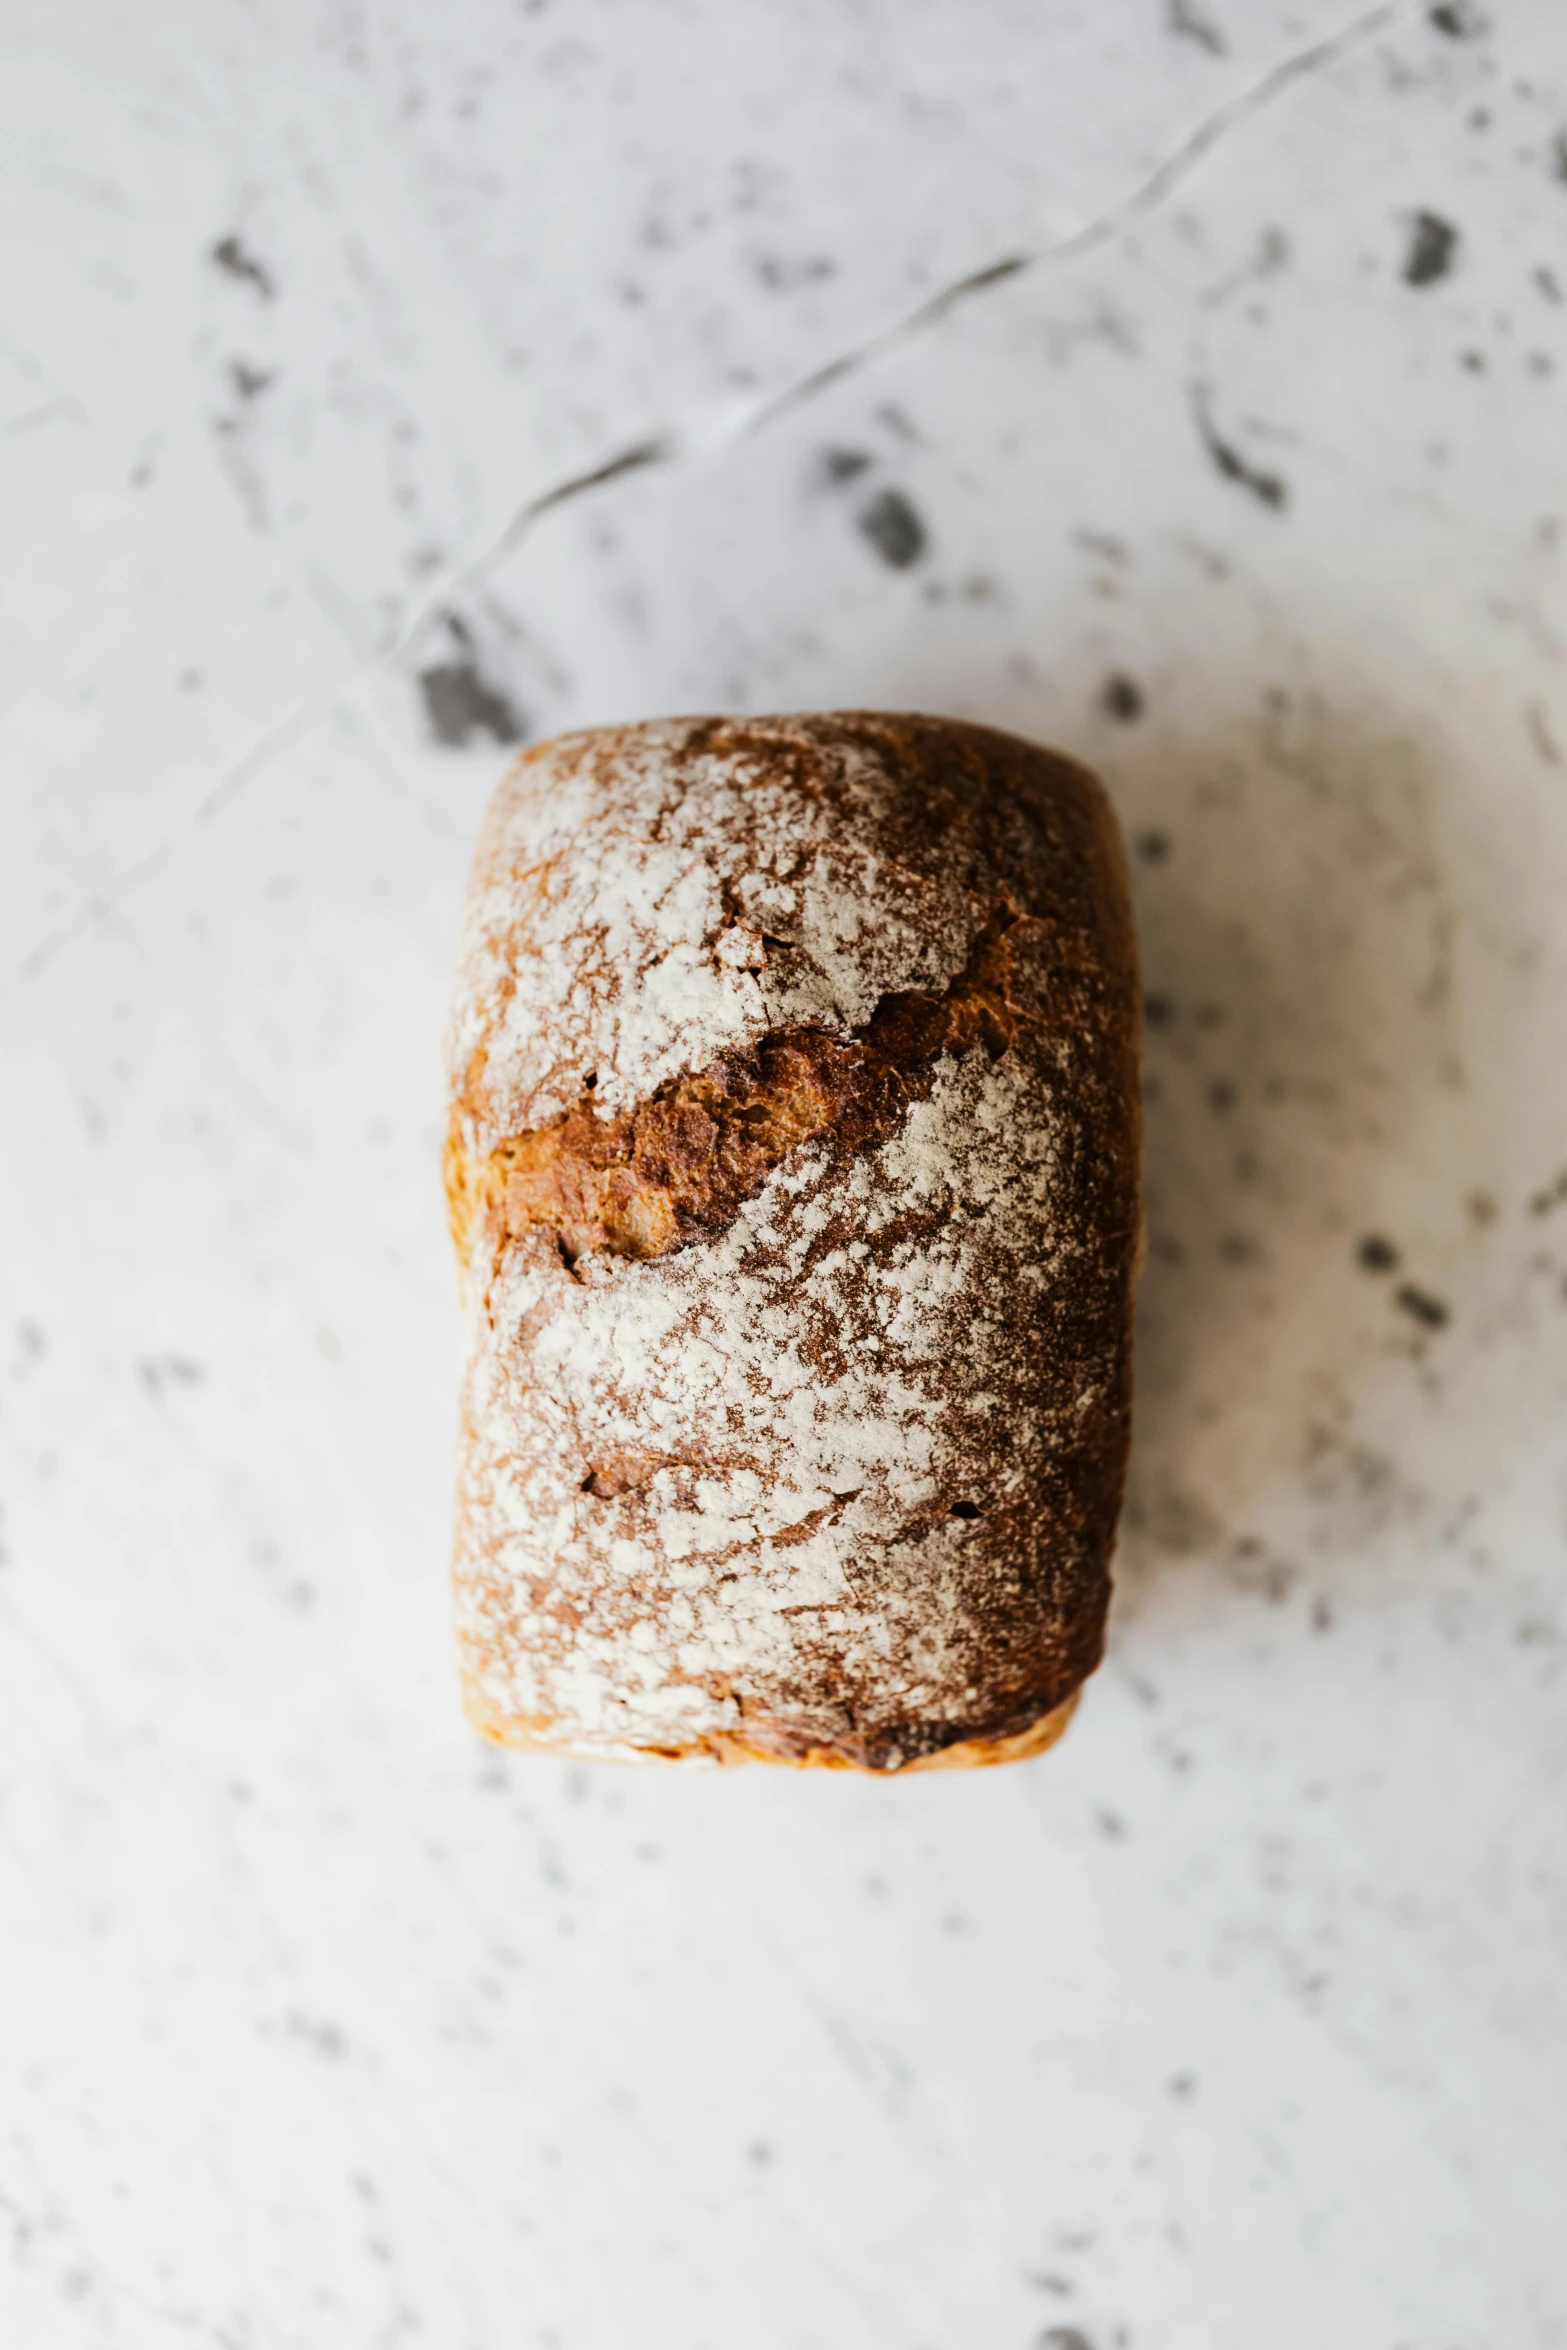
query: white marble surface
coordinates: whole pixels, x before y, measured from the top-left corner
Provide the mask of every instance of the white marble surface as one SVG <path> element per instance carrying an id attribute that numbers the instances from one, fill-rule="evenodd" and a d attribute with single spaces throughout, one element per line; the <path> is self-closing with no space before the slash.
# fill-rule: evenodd
<path id="1" fill-rule="evenodd" d="M 323 0 L 5 0 L 0 13 L 0 825 L 0 2341 L 19 2350 L 627 2350 L 1547 2350 L 1567 2343 L 1567 406 L 1567 12 L 1557 0 L 1384 8 L 1352 25 L 1326 0 Z M 1139 1435 L 1111 1653 L 1064 1748 L 1033 1767 L 902 1784 L 573 1770 L 482 1751 L 455 1713 L 443 1591 L 456 1323 L 437 1185 L 440 1033 L 466 853 L 507 734 L 669 710 L 855 704 L 948 709 L 1058 741 L 1102 765 L 1133 835 L 1146 960 L 1152 1256 L 1143 1293 Z M 528 501 L 647 443 L 659 458 L 533 518 Z M 893 332 L 944 288 L 1015 255 L 1031 264 Z"/>

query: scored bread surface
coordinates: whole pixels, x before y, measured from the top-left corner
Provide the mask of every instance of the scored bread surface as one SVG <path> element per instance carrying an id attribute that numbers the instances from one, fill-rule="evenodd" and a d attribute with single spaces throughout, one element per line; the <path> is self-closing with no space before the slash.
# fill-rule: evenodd
<path id="1" fill-rule="evenodd" d="M 1099 1656 L 1128 1433 L 1131 1278 L 1138 1222 L 1137 987 L 1123 860 L 1105 795 L 1083 769 L 1010 737 L 950 721 L 849 713 L 827 717 L 681 720 L 567 736 L 526 753 L 495 793 L 476 854 L 452 1030 L 447 1178 L 467 1321 L 456 1552 L 457 1621 L 466 1703 L 478 1725 L 507 1742 L 581 1754 L 768 1761 L 882 1771 L 1007 1759 L 1050 1744 Z"/>

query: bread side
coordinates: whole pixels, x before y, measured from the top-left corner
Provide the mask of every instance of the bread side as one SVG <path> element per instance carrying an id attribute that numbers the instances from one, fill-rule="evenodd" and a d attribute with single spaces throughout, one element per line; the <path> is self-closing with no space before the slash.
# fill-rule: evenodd
<path id="1" fill-rule="evenodd" d="M 830 718 L 675 722 L 567 738 L 528 754 L 497 794 L 479 847 L 453 1035 L 448 1179 L 469 1315 L 457 1556 L 458 1623 L 469 1709 L 497 1737 L 581 1752 L 768 1759 L 886 1770 L 1046 1743 L 1099 1652 L 1126 1445 L 1130 1274 L 1136 1221 L 1136 985 L 1120 849 L 1103 795 L 1083 771 L 1007 737 L 950 722 L 850 714 Z"/>

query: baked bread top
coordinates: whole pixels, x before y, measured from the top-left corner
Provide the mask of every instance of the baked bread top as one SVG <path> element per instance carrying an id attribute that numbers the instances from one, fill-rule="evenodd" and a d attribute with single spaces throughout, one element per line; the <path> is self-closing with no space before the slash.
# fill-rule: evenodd
<path id="1" fill-rule="evenodd" d="M 526 754 L 495 796 L 478 848 L 451 1044 L 450 1202 L 474 1314 L 457 1576 L 470 1705 L 497 1734 L 594 1751 L 746 1751 L 885 1767 L 1020 1736 L 1065 1702 L 1097 1659 L 1126 1444 L 1130 1275 L 1137 1222 L 1136 973 L 1118 834 L 1099 785 L 1076 765 L 994 731 L 941 720 L 850 713 L 811 718 L 678 720 L 562 738 Z"/>

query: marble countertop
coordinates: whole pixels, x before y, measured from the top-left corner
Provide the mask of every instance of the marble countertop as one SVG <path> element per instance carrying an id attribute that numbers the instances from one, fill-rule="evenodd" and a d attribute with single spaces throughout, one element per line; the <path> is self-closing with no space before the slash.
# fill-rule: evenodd
<path id="1" fill-rule="evenodd" d="M 1561 2350 L 1567 2325 L 1567 16 L 1558 0 L 1345 9 L 1322 0 L 187 0 L 7 0 L 0 22 L 0 744 L 0 2340 L 21 2350 L 1260 2350 Z M 1146 969 L 1150 1258 L 1141 1297 L 1138 1436 L 1110 1653 L 1064 1746 L 1034 1766 L 904 1783 L 565 1767 L 485 1750 L 457 1715 L 445 1614 L 457 1317 L 438 1187 L 441 1038 L 465 860 L 511 743 L 614 716 L 851 705 L 974 715 L 1068 747 L 1106 774 L 1132 841 Z"/>

